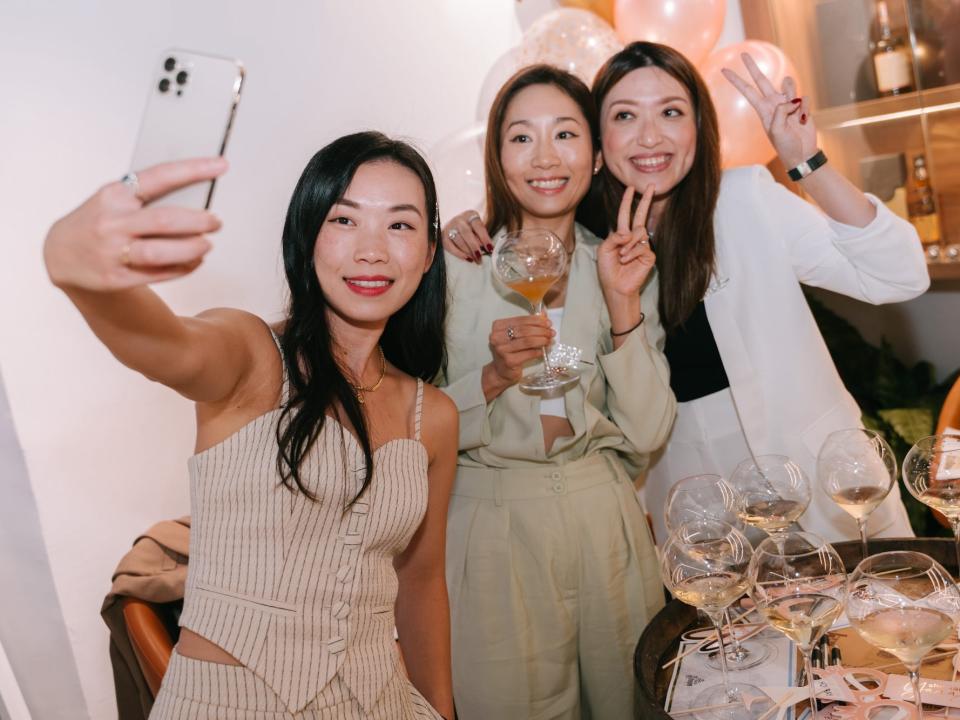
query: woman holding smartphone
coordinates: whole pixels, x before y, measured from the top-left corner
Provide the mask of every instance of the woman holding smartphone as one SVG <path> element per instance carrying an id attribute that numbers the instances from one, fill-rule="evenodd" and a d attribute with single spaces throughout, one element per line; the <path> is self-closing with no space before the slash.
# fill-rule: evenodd
<path id="1" fill-rule="evenodd" d="M 427 164 L 411 147 L 376 133 L 360 133 L 335 140 L 311 158 L 293 194 L 283 233 L 283 254 L 290 295 L 288 316 L 274 328 L 247 312 L 223 308 L 179 318 L 148 285 L 186 275 L 200 265 L 220 222 L 209 212 L 178 207 L 151 207 L 149 203 L 173 191 L 220 175 L 226 167 L 221 159 L 183 161 L 155 166 L 106 186 L 51 228 L 45 244 L 45 259 L 51 280 L 74 302 L 96 335 L 123 364 L 197 402 L 196 454 L 189 460 L 192 504 L 191 551 L 180 638 L 150 718 L 161 720 L 229 715 L 236 718 L 452 718 L 447 592 L 444 577 L 444 540 L 449 492 L 455 469 L 456 409 L 444 395 L 423 382 L 442 370 L 445 275 L 438 245 L 436 193 Z M 404 674 L 393 636 L 396 625 L 410 678 Z"/>
<path id="2" fill-rule="evenodd" d="M 450 589 L 454 684 L 458 716 L 464 720 L 555 718 L 631 718 L 634 694 L 632 654 L 643 627 L 664 602 L 651 536 L 631 481 L 649 453 L 663 442 L 674 416 L 656 302 L 656 281 L 649 277 L 654 261 L 643 224 L 653 193 L 647 193 L 631 215 L 632 189 L 623 194 L 616 230 L 602 241 L 574 220 L 599 165 L 596 114 L 588 88 L 571 74 L 545 66 L 534 66 L 515 75 L 499 92 L 489 115 L 485 160 L 490 236 L 521 229 L 551 230 L 569 255 L 568 270 L 545 298 L 548 316 L 530 315 L 526 301 L 494 279 L 489 259 L 479 257 L 480 269 L 447 254 L 451 304 L 447 327 L 448 365 L 444 390 L 455 400 L 460 414 L 460 451 L 448 522 L 448 585 Z M 526 367 L 538 363 L 543 349 L 557 339 L 582 350 L 580 379 L 561 396 L 546 398 L 522 391 L 518 385 Z"/>

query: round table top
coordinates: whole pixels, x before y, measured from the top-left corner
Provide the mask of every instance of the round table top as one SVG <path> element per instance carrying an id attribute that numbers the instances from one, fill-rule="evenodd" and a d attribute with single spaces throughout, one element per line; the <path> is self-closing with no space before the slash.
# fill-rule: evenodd
<path id="1" fill-rule="evenodd" d="M 680 635 L 698 622 L 696 609 L 677 600 L 672 600 L 651 620 L 638 641 L 634 655 L 634 670 L 638 685 L 638 701 L 636 718 L 644 720 L 670 720 L 670 716 L 663 708 L 671 671 L 660 669 L 661 665 L 673 657 L 677 650 Z M 958 568 L 954 540 L 949 538 L 904 538 L 900 539 L 873 539 L 869 541 L 869 553 L 873 554 L 896 550 L 911 550 L 925 553 L 939 562 L 956 577 Z M 863 557 L 859 540 L 833 544 L 843 560 L 848 572 L 852 571 Z"/>

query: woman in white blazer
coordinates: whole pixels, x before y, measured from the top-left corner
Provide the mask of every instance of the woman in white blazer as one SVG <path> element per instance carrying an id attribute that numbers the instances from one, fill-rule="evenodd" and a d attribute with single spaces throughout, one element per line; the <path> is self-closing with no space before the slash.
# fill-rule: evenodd
<path id="1" fill-rule="evenodd" d="M 837 429 L 860 426 L 861 412 L 841 381 L 803 295 L 801 284 L 824 288 L 875 304 L 908 300 L 924 292 L 930 283 L 920 243 L 913 227 L 843 177 L 818 150 L 816 130 L 805 99 L 796 97 L 794 81 L 789 77 L 777 91 L 747 54 L 743 58 L 755 85 L 727 70 L 725 74 L 757 111 L 782 162 L 820 210 L 774 181 L 766 169 L 757 165 L 720 172 L 715 111 L 702 79 L 682 54 L 659 44 L 636 42 L 615 55 L 599 72 L 592 89 L 600 111 L 604 169 L 598 180 L 604 185 L 608 219 L 624 186 L 657 185 L 647 225 L 658 254 L 661 318 L 667 333 L 666 352 L 671 368 L 671 384 L 678 398 L 678 416 L 667 444 L 651 464 L 643 492 L 659 541 L 665 537 L 663 505 L 670 486 L 683 477 L 708 472 L 729 476 L 739 462 L 753 454 L 785 454 L 799 463 L 813 482 L 811 503 L 799 523 L 832 541 L 857 537 L 856 523 L 830 500 L 816 483 L 816 457 L 827 434 Z M 869 519 L 871 535 L 906 536 L 913 535 L 896 486 Z M 710 166 L 709 183 L 697 175 L 698 163 Z"/>
<path id="2" fill-rule="evenodd" d="M 451 610 L 454 695 L 461 720 L 530 720 L 632 717 L 634 700 L 633 649 L 645 625 L 664 602 L 652 539 L 631 479 L 670 431 L 675 404 L 662 351 L 663 332 L 657 318 L 657 284 L 649 278 L 655 260 L 647 241 L 643 220 L 653 196 L 651 188 L 628 227 L 632 191 L 627 193 L 618 228 L 603 241 L 575 222 L 575 214 L 599 167 L 596 114 L 589 89 L 572 75 L 543 65 L 518 72 L 500 91 L 491 109 L 486 143 L 487 225 L 494 238 L 501 229 L 538 228 L 553 230 L 570 254 L 569 270 L 546 297 L 548 317 L 530 315 L 528 303 L 494 278 L 489 259 L 474 255 L 479 267 L 447 254 L 449 305 L 447 324 L 448 362 L 444 388 L 460 411 L 460 454 L 447 525 L 447 573 Z M 561 397 L 547 398 L 521 391 L 516 383 L 554 339 L 582 349 L 582 376 Z"/>

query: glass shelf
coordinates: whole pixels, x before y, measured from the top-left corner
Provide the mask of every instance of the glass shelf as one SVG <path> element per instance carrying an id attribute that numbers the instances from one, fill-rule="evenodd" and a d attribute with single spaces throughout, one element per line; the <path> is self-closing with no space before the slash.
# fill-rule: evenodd
<path id="1" fill-rule="evenodd" d="M 960 110 L 960 83 L 952 85 L 859 102 L 816 110 L 814 114 L 818 129 L 822 131 L 844 129 L 879 123 L 901 120 L 939 113 Z"/>

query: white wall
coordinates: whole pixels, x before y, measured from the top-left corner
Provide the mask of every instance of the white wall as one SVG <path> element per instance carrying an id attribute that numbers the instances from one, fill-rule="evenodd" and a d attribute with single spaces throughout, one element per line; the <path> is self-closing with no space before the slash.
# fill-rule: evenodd
<path id="1" fill-rule="evenodd" d="M 271 317 L 283 309 L 278 247 L 285 206 L 302 166 L 313 152 L 339 134 L 368 127 L 411 138 L 424 148 L 473 122 L 480 84 L 492 62 L 519 41 L 522 29 L 556 0 L 305 0 L 276 3 L 230 0 L 131 2 L 127 0 L 4 0 L 0 5 L 0 215 L 4 254 L 0 267 L 0 363 L 32 485 L 47 556 L 71 646 L 49 648 L 75 660 L 87 706 L 69 717 L 114 718 L 115 714 L 105 628 L 97 614 L 113 568 L 136 535 L 157 519 L 182 515 L 189 509 L 184 459 L 192 452 L 193 420 L 189 404 L 120 367 L 96 341 L 69 304 L 46 280 L 41 257 L 42 239 L 50 223 L 102 183 L 119 177 L 127 167 L 153 67 L 165 47 L 177 46 L 238 57 L 248 65 L 248 81 L 228 152 L 233 168 L 219 186 L 214 208 L 226 223 L 205 266 L 189 278 L 159 288 L 177 310 L 189 314 L 214 305 L 235 305 Z M 738 3 L 733 0 L 721 45 L 743 38 Z M 19 678 L 23 686 L 46 669 L 38 663 Z"/>

